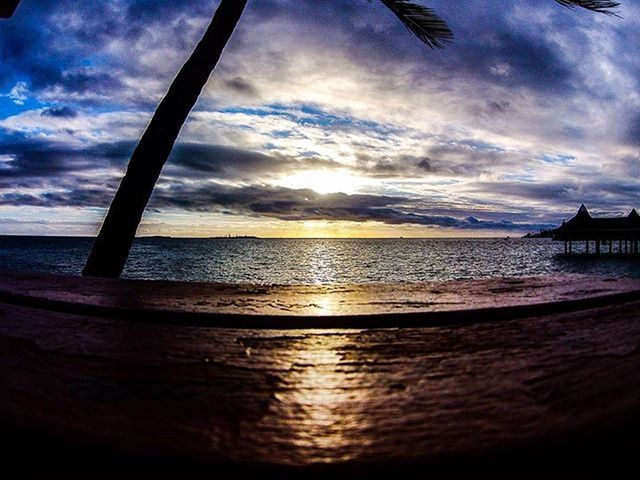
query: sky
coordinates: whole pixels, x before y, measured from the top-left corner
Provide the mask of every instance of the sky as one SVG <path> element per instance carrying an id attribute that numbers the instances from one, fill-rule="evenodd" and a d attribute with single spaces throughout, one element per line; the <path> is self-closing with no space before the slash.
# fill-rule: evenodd
<path id="1" fill-rule="evenodd" d="M 207 236 L 246 234 L 267 237 L 391 237 L 512 236 L 552 227 L 573 216 L 582 202 L 597 215 L 624 215 L 640 201 L 640 1 L 623 0 L 616 17 L 565 8 L 550 0 L 418 0 L 444 18 L 455 33 L 454 43 L 433 51 L 412 36 L 378 0 L 249 0 L 247 10 L 184 129 L 159 181 L 138 235 Z M 95 235 L 136 144 L 168 86 L 206 28 L 219 2 L 215 0 L 97 0 L 92 2 L 23 0 L 12 20 L 0 20 L 0 234 L 41 235 Z"/>

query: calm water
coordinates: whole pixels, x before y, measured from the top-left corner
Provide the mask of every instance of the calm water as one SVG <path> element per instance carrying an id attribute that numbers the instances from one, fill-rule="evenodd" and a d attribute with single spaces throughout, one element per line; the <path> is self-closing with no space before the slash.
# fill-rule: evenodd
<path id="1" fill-rule="evenodd" d="M 151 238 L 137 240 L 124 273 L 127 278 L 250 283 L 298 284 L 303 283 L 383 282 L 482 278 L 486 277 L 543 275 L 553 273 L 580 273 L 640 278 L 640 261 L 632 259 L 610 258 L 590 259 L 561 257 L 562 244 L 546 239 L 213 239 L 178 239 Z M 14 237 L 0 237 L 0 269 L 47 272 L 79 275 L 93 240 L 78 238 Z"/>

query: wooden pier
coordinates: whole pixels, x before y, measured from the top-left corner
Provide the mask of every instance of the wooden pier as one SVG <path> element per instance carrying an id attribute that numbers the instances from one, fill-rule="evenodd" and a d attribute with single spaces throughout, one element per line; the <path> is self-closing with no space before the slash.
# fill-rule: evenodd
<path id="1" fill-rule="evenodd" d="M 634 208 L 628 216 L 615 218 L 598 218 L 592 217 L 585 206 L 581 205 L 576 216 L 567 222 L 563 222 L 562 226 L 554 231 L 554 241 L 564 241 L 564 255 L 573 255 L 579 252 L 575 246 L 585 245 L 580 253 L 585 255 L 636 256 L 640 255 L 640 216 Z"/>

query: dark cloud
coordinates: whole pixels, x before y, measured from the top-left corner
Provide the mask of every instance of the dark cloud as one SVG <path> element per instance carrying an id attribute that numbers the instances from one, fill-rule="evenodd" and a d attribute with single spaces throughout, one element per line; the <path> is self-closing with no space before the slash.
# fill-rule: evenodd
<path id="1" fill-rule="evenodd" d="M 19 181 L 26 185 L 30 182 L 34 185 L 50 182 L 54 182 L 61 177 L 67 177 L 71 178 L 85 172 L 101 170 L 107 167 L 118 167 L 124 164 L 124 155 L 129 144 L 115 144 L 73 148 L 68 145 L 33 140 L 13 143 L 0 143 L 0 155 L 12 156 L 11 168 L 0 169 L 0 187 L 9 188 Z M 36 182 L 37 178 L 43 181 Z"/>
<path id="2" fill-rule="evenodd" d="M 123 86 L 119 78 L 110 73 L 102 71 L 97 71 L 86 70 L 82 71 L 65 72 L 57 85 L 66 91 L 80 95 L 89 93 L 92 95 L 110 95 L 122 91 Z"/>
<path id="3" fill-rule="evenodd" d="M 497 192 L 506 198 L 513 197 L 530 200 L 547 200 L 555 202 L 561 205 L 575 203 L 577 197 L 581 196 L 578 191 L 584 189 L 577 182 L 557 183 L 549 182 L 545 183 L 517 182 L 502 181 L 500 182 L 478 182 L 471 188 L 477 192 Z"/>
<path id="4" fill-rule="evenodd" d="M 321 7 L 315 1 L 257 0 L 252 2 L 239 28 L 232 48 L 241 48 L 244 36 L 261 23 L 289 19 L 292 30 L 304 31 L 308 39 L 318 45 L 336 46 L 336 40 L 362 64 L 373 70 L 392 70 L 399 64 L 414 64 L 415 82 L 422 83 L 436 78 L 463 77 L 467 80 L 526 87 L 543 91 L 563 91 L 575 87 L 575 74 L 558 48 L 537 31 L 509 22 L 509 12 L 515 6 L 501 1 L 468 0 L 463 11 L 457 5 L 441 2 L 434 6 L 452 25 L 458 36 L 455 44 L 443 52 L 431 52 L 425 56 L 425 46 L 412 39 L 393 15 L 376 2 L 369 4 L 363 0 L 324 0 Z M 19 79 L 25 80 L 33 90 L 58 87 L 70 93 L 98 92 L 106 95 L 124 89 L 119 76 L 154 78 L 160 70 L 171 78 L 167 69 L 175 69 L 189 52 L 201 33 L 190 20 L 201 19 L 202 29 L 209 20 L 218 2 L 214 0 L 184 0 L 179 2 L 155 0 L 130 0 L 126 2 L 79 2 L 71 0 L 52 2 L 41 0 L 29 2 L 12 21 L 4 24 L 0 40 L 0 53 L 6 64 L 0 69 L 0 86 L 8 87 Z M 144 58 L 118 57 L 108 52 L 116 39 L 133 45 L 149 41 L 148 30 L 153 29 L 157 38 L 147 46 L 151 55 L 158 49 L 170 47 L 175 53 L 163 63 L 149 62 Z M 257 90 L 249 78 L 236 75 L 225 81 L 228 87 L 242 94 L 256 96 Z M 563 23 L 558 20 L 557 28 L 571 28 L 572 16 L 567 14 Z M 524 0 L 518 3 L 535 5 L 538 9 L 540 1 Z M 127 97 L 127 101 L 133 103 L 146 100 Z M 125 101 L 123 96 L 109 101 Z M 144 51 L 136 50 L 135 55 L 144 55 Z"/>
<path id="5" fill-rule="evenodd" d="M 272 178 L 280 174 L 287 174 L 293 171 L 336 168 L 342 166 L 337 162 L 326 159 L 312 157 L 308 158 L 296 159 L 277 154 L 266 154 L 249 150 L 218 145 L 210 145 L 186 143 L 182 143 L 177 145 L 172 154 L 165 170 L 166 175 L 179 178 L 186 176 L 200 178 L 204 175 L 213 179 L 222 179 L 238 181 L 245 181 Z"/>
<path id="6" fill-rule="evenodd" d="M 487 102 L 487 105 L 490 111 L 496 113 L 504 113 L 509 110 L 510 106 L 510 102 L 506 101 L 494 101 L 496 100 Z"/>
<path id="7" fill-rule="evenodd" d="M 262 175 L 271 175 L 289 169 L 295 162 L 279 156 L 272 156 L 248 150 L 216 145 L 192 144 L 181 143 L 177 145 L 172 154 L 167 167 L 167 174 L 179 177 L 183 175 L 201 177 L 206 174 L 209 178 L 241 180 Z"/>
<path id="8" fill-rule="evenodd" d="M 428 201 L 404 196 L 327 194 L 323 195 L 308 189 L 298 190 L 267 186 L 260 183 L 289 172 L 325 168 L 329 171 L 341 165 L 329 160 L 312 158 L 300 160 L 224 146 L 182 143 L 177 145 L 164 172 L 150 205 L 152 209 L 176 208 L 188 211 L 225 211 L 288 220 L 322 220 L 379 221 L 390 224 L 414 224 L 466 229 L 532 230 L 542 225 L 547 229 L 552 223 L 523 223 L 524 213 L 473 213 L 444 205 L 430 206 Z M 135 146 L 134 142 L 118 142 L 79 148 L 41 142 L 28 141 L 0 145 L 0 153 L 13 159 L 6 168 L 0 169 L 0 191 L 6 190 L 0 201 L 5 205 L 106 207 L 117 187 L 119 178 Z M 530 202 L 552 202 L 559 206 L 578 204 L 585 201 L 615 210 L 640 203 L 640 185 L 636 182 L 618 183 L 597 179 L 556 183 L 550 182 L 476 181 L 465 187 L 468 193 L 493 196 L 498 192 L 505 205 L 515 198 Z M 434 159 L 430 156 L 420 157 L 401 156 L 390 160 L 379 161 L 372 157 L 361 157 L 353 169 L 354 173 L 377 177 L 411 177 L 457 173 L 463 175 L 489 168 L 497 160 L 490 151 L 488 159 L 476 158 L 477 165 Z M 473 155 L 473 147 L 464 144 L 434 149 L 431 153 L 461 152 Z M 15 188 L 44 188 L 45 194 L 15 193 Z M 235 186 L 216 183 L 220 180 L 253 184 L 249 186 Z M 629 168 L 637 167 L 637 160 L 629 159 Z"/>
<path id="9" fill-rule="evenodd" d="M 517 2 L 466 0 L 462 9 L 459 2 L 435 2 L 433 6 L 451 25 L 456 35 L 454 44 L 440 51 L 425 51 L 424 45 L 412 40 L 401 24 L 375 2 L 371 9 L 356 2 L 335 0 L 323 2 L 323 9 L 317 9 L 315 4 L 300 2 L 301 6 L 285 13 L 295 16 L 296 22 L 304 22 L 316 41 L 326 45 L 336 37 L 323 38 L 320 32 L 330 24 L 339 34 L 340 41 L 358 64 L 393 78 L 395 70 L 411 67 L 415 88 L 433 88 L 435 83 L 445 81 L 528 89 L 549 95 L 564 95 L 579 88 L 579 74 L 559 46 L 552 43 L 543 31 L 525 27 L 510 20 L 514 9 L 528 6 L 532 13 L 546 6 L 539 0 L 525 0 Z M 556 29 L 573 29 L 575 18 L 556 16 Z"/>
<path id="10" fill-rule="evenodd" d="M 358 154 L 357 163 L 353 170 L 357 174 L 378 178 L 441 176 L 462 177 L 475 177 L 484 173 L 492 173 L 499 169 L 507 169 L 511 166 L 520 168 L 524 159 L 515 155 L 484 144 L 464 140 L 426 148 L 424 156 L 400 155 L 381 158 L 368 154 Z M 531 159 L 526 161 L 535 161 Z"/>
<path id="11" fill-rule="evenodd" d="M 237 182 L 263 180 L 294 171 L 309 169 L 313 170 L 337 168 L 342 164 L 327 159 L 315 158 L 296 159 L 274 154 L 269 155 L 249 150 L 225 146 L 188 143 L 179 143 L 175 147 L 163 172 L 163 178 L 170 178 L 179 181 L 186 178 L 195 179 L 228 180 Z M 103 175 L 105 168 L 123 172 L 127 162 L 135 148 L 135 143 L 126 141 L 79 147 L 43 141 L 27 140 L 18 142 L 0 144 L 0 155 L 12 156 L 11 168 L 0 169 L 0 186 L 10 187 L 10 182 L 21 180 L 27 183 L 39 178 L 49 181 L 65 176 L 71 177 L 92 172 Z M 57 116 L 64 116 L 71 112 L 57 112 Z"/>
<path id="12" fill-rule="evenodd" d="M 235 92 L 245 96 L 254 98 L 259 96 L 258 90 L 251 81 L 243 77 L 239 76 L 234 77 L 224 81 L 225 86 Z"/>
<path id="13" fill-rule="evenodd" d="M 388 224 L 410 224 L 465 229 L 493 229 L 523 231 L 539 228 L 539 224 L 519 223 L 508 220 L 495 220 L 437 214 L 424 208 L 421 201 L 403 196 L 334 193 L 322 194 L 310 189 L 294 189 L 256 184 L 245 186 L 235 186 L 211 181 L 244 178 L 258 179 L 263 176 L 300 167 L 302 161 L 221 146 L 179 144 L 152 198 L 149 208 L 158 211 L 169 208 L 197 212 L 219 212 L 272 218 L 285 221 L 342 220 L 359 222 L 376 221 Z M 105 173 L 105 167 L 121 172 L 135 145 L 130 142 L 120 142 L 83 148 L 74 148 L 42 142 L 18 142 L 0 145 L 0 155 L 12 156 L 11 168 L 0 170 L 0 205 L 51 207 L 69 206 L 107 208 L 118 184 L 118 175 Z M 327 165 L 326 160 L 308 159 L 303 166 L 314 168 Z M 38 192 L 18 191 L 22 186 L 27 190 L 38 188 Z"/>
<path id="14" fill-rule="evenodd" d="M 67 106 L 63 106 L 61 107 L 53 107 L 47 108 L 42 111 L 41 115 L 45 117 L 62 118 L 75 118 L 79 115 L 77 111 Z"/>
<path id="15" fill-rule="evenodd" d="M 420 169 L 425 171 L 426 172 L 431 172 L 433 169 L 432 164 L 432 160 L 428 158 L 423 158 L 416 163 L 416 166 Z"/>
<path id="16" fill-rule="evenodd" d="M 152 198 L 149 208 L 155 210 L 174 208 L 197 212 L 223 212 L 244 215 L 266 217 L 286 221 L 307 221 L 314 220 L 362 222 L 375 221 L 393 225 L 410 224 L 445 228 L 524 231 L 548 228 L 550 224 L 515 223 L 506 220 L 502 221 L 480 220 L 474 217 L 464 218 L 428 214 L 411 211 L 412 201 L 406 198 L 378 195 L 321 194 L 309 189 L 292 189 L 259 185 L 239 187 L 209 183 L 202 185 L 172 183 L 157 189 Z M 60 191 L 40 193 L 0 193 L 0 205 L 4 204 L 47 207 L 65 206 L 84 207 L 106 207 L 114 191 L 103 185 L 78 182 L 74 188 L 67 188 Z"/>
<path id="17" fill-rule="evenodd" d="M 478 193 L 485 193 L 494 192 L 505 199 L 519 199 L 528 202 L 544 202 L 551 205 L 554 209 L 558 207 L 578 205 L 582 203 L 593 205 L 598 205 L 599 208 L 614 212 L 623 212 L 635 205 L 640 205 L 640 181 L 630 179 L 626 181 L 614 182 L 606 178 L 595 177 L 563 182 L 512 182 L 508 181 L 494 182 L 477 182 L 469 189 Z"/>
<path id="18" fill-rule="evenodd" d="M 8 89 L 18 81 L 25 81 L 33 93 L 55 91 L 58 96 L 65 94 L 71 95 L 75 100 L 96 103 L 146 105 L 150 102 L 143 90 L 121 83 L 121 77 L 136 77 L 145 76 L 144 83 L 154 76 L 156 68 L 174 67 L 187 55 L 199 33 L 192 25 L 179 20 L 181 16 L 188 18 L 209 16 L 215 9 L 216 0 L 183 0 L 179 2 L 131 0 L 127 2 L 79 2 L 72 0 L 49 1 L 35 0 L 24 4 L 12 19 L 3 23 L 0 33 L 0 56 L 3 60 L 0 70 L 0 88 Z M 117 41 L 128 42 L 133 45 L 141 41 L 150 28 L 154 28 L 162 43 L 172 43 L 176 55 L 161 65 L 145 63 L 143 56 L 119 56 L 107 50 Z M 162 45 L 149 45 L 149 55 Z M 130 50 L 129 54 L 138 55 L 136 51 Z"/>

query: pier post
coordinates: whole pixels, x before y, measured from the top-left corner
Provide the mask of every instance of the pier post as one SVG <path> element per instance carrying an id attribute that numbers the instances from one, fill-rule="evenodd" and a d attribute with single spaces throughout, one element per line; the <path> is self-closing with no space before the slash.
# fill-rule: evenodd
<path id="1" fill-rule="evenodd" d="M 609 240 L 609 255 L 611 255 L 613 251 L 613 249 L 612 244 L 613 246 L 613 241 L 611 240 Z"/>
<path id="2" fill-rule="evenodd" d="M 572 254 L 572 242 L 573 241 L 569 240 L 569 254 Z"/>
<path id="3" fill-rule="evenodd" d="M 596 241 L 595 239 L 595 253 L 596 255 L 600 255 L 601 251 L 601 240 L 597 239 Z"/>
<path id="4" fill-rule="evenodd" d="M 589 251 L 590 247 L 589 242 L 587 239 L 585 242 L 585 249 L 586 255 L 589 255 Z"/>
<path id="5" fill-rule="evenodd" d="M 622 240 L 619 240 L 618 245 L 619 243 L 618 248 L 618 253 L 619 255 L 622 254 Z"/>

